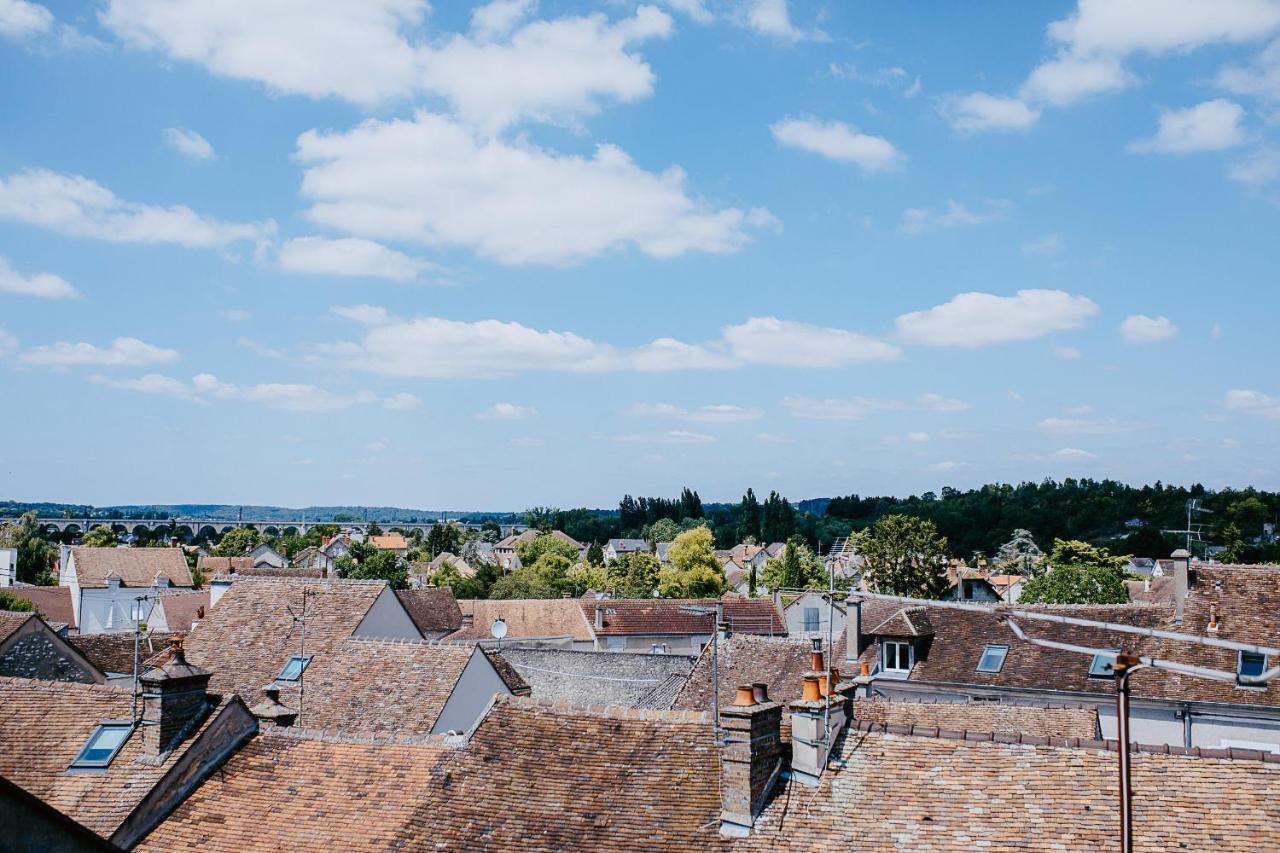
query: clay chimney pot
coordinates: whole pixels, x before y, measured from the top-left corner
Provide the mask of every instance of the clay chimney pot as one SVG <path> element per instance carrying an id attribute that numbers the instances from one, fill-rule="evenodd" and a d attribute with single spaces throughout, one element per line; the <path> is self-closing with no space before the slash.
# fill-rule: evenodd
<path id="1" fill-rule="evenodd" d="M 734 706 L 741 707 L 749 707 L 756 704 L 752 685 L 741 685 L 737 687 L 734 702 Z"/>

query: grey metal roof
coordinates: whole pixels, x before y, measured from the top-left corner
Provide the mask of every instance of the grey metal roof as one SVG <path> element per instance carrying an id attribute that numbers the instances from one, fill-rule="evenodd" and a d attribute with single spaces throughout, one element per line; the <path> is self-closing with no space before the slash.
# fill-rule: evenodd
<path id="1" fill-rule="evenodd" d="M 560 702 L 631 707 L 654 707 L 644 702 L 652 694 L 671 691 L 676 678 L 681 685 L 692 669 L 696 659 L 691 656 L 504 647 L 501 653 L 530 685 L 533 697 Z"/>

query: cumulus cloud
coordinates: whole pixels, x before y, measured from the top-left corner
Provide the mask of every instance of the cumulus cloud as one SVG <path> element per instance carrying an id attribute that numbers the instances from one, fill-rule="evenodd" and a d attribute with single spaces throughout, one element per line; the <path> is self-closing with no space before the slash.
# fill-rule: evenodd
<path id="1" fill-rule="evenodd" d="M 741 324 L 725 327 L 723 337 L 735 357 L 742 363 L 798 367 L 835 367 L 898 359 L 901 354 L 897 347 L 874 338 L 845 330 L 765 317 L 752 318 Z"/>
<path id="2" fill-rule="evenodd" d="M 804 39 L 809 35 L 820 36 L 820 33 L 808 34 L 794 26 L 790 18 L 787 0 L 748 0 L 741 7 L 741 19 L 746 26 L 759 34 L 793 41 Z"/>
<path id="3" fill-rule="evenodd" d="M 170 147 L 189 160 L 200 162 L 215 159 L 216 154 L 211 144 L 200 134 L 192 130 L 180 128 L 168 128 L 163 131 L 164 140 Z"/>
<path id="4" fill-rule="evenodd" d="M 667 418 L 697 422 L 736 422 L 757 420 L 764 416 L 759 408 L 751 408 L 728 404 L 710 404 L 690 409 L 664 403 L 636 403 L 628 408 L 624 413 L 630 416 Z"/>
<path id="5" fill-rule="evenodd" d="M 963 400 L 951 398 L 947 398 L 939 394 L 930 392 L 920 395 L 918 402 L 921 407 L 927 410 L 939 412 L 954 412 L 965 411 L 971 408 L 971 404 Z"/>
<path id="6" fill-rule="evenodd" d="M 334 315 L 364 325 L 379 325 L 391 322 L 393 318 L 384 307 L 364 304 L 345 306 L 332 306 L 329 311 Z"/>
<path id="7" fill-rule="evenodd" d="M 1051 417 L 1040 420 L 1038 428 L 1046 432 L 1064 434 L 1102 435 L 1129 432 L 1139 428 L 1136 424 L 1123 422 L 1115 418 L 1097 419 L 1090 419 L 1074 417 Z"/>
<path id="8" fill-rule="evenodd" d="M 825 398 L 821 399 L 798 396 L 790 396 L 783 399 L 781 405 L 792 417 L 809 420 L 860 420 L 868 415 L 901 408 L 902 404 L 898 401 L 867 398 L 863 397 L 841 398 Z"/>
<path id="9" fill-rule="evenodd" d="M 0 36 L 20 40 L 51 32 L 54 26 L 54 17 L 45 6 L 26 0 L 0 0 Z"/>
<path id="10" fill-rule="evenodd" d="M 323 413 L 374 402 L 378 399 L 369 391 L 338 393 L 310 384 L 294 383 L 267 383 L 239 385 L 222 381 L 212 374 L 201 373 L 188 382 L 159 374 L 149 374 L 136 379 L 114 379 L 98 375 L 89 378 L 93 382 L 118 389 L 163 396 L 203 403 L 213 400 L 231 400 L 261 405 L 268 408 L 300 413 Z"/>
<path id="11" fill-rule="evenodd" d="M 774 138 L 779 144 L 812 152 L 836 162 L 854 164 L 865 172 L 877 172 L 895 168 L 905 160 L 904 155 L 890 142 L 884 138 L 864 133 L 852 126 L 838 121 L 824 121 L 812 118 L 789 118 L 773 124 L 770 128 Z"/>
<path id="12" fill-rule="evenodd" d="M 1132 315 L 1125 318 L 1120 327 L 1121 336 L 1127 343 L 1144 344 L 1162 342 L 1174 338 L 1178 333 L 1178 327 L 1165 316 L 1151 317 L 1144 315 Z"/>
<path id="13" fill-rule="evenodd" d="M 101 347 L 85 342 L 74 343 L 62 342 L 31 348 L 22 353 L 21 360 L 28 364 L 50 367 L 97 366 L 143 366 L 167 363 L 179 360 L 180 354 L 174 350 L 155 346 L 131 337 L 118 337 L 113 340 L 109 346 Z"/>
<path id="14" fill-rule="evenodd" d="M 970 463 L 951 460 L 947 460 L 934 463 L 928 466 L 929 470 L 939 472 L 943 472 L 959 470 L 971 467 Z"/>
<path id="15" fill-rule="evenodd" d="M 389 396 L 382 401 L 383 408 L 393 411 L 406 411 L 416 409 L 422 407 L 422 400 L 415 395 L 403 392 Z"/>
<path id="16" fill-rule="evenodd" d="M 1247 389 L 1232 389 L 1227 391 L 1225 398 L 1225 408 L 1262 416 L 1271 419 L 1280 420 L 1280 398 L 1259 391 Z"/>
<path id="17" fill-rule="evenodd" d="M 28 169 L 0 179 L 0 220 L 17 221 L 67 235 L 87 237 L 121 243 L 171 243 L 190 248 L 217 248 L 241 241 L 259 241 L 275 233 L 275 222 L 230 223 L 203 216 L 182 205 L 164 207 L 125 201 L 100 184 L 82 176 L 58 173 L 43 169 Z"/>
<path id="18" fill-rule="evenodd" d="M 301 193 L 313 202 L 306 215 L 316 223 L 361 237 L 414 242 L 435 247 L 462 246 L 501 263 L 567 264 L 630 246 L 659 259 L 695 251 L 731 253 L 746 242 L 752 229 L 777 225 L 768 211 L 715 207 L 686 193 L 684 173 L 676 166 L 657 174 L 640 169 L 624 150 L 601 144 L 590 157 L 561 155 L 524 142 L 482 139 L 459 123 L 439 115 L 419 111 L 413 120 L 369 121 L 346 133 L 305 132 L 299 139 L 297 157 L 306 167 Z"/>
<path id="19" fill-rule="evenodd" d="M 287 240 L 280 246 L 278 263 L 281 269 L 287 272 L 356 277 L 376 277 L 401 281 L 413 279 L 430 266 L 429 262 L 406 255 L 373 241 L 359 238 L 330 239 L 312 236 Z"/>
<path id="20" fill-rule="evenodd" d="M 664 444 L 704 444 L 713 443 L 717 440 L 711 435 L 685 430 L 669 430 L 664 432 L 637 434 L 624 434 L 613 436 L 614 441 L 626 443 Z"/>
<path id="21" fill-rule="evenodd" d="M 486 420 L 521 420 L 535 416 L 538 411 L 534 408 L 506 402 L 499 402 L 489 408 L 476 414 L 474 418 Z"/>
<path id="22" fill-rule="evenodd" d="M 1241 123 L 1245 111 L 1238 104 L 1224 99 L 1213 99 L 1185 109 L 1165 109 L 1160 112 L 1157 132 L 1153 137 L 1135 141 L 1128 146 L 1131 151 L 1139 153 L 1156 153 L 1181 154 L 1221 150 L 1239 145 L 1245 141 L 1245 135 Z"/>
<path id="23" fill-rule="evenodd" d="M 1280 147 L 1264 145 L 1258 147 L 1242 158 L 1229 166 L 1227 173 L 1230 179 L 1238 182 L 1259 186 L 1280 180 Z"/>
<path id="24" fill-rule="evenodd" d="M 1247 64 L 1230 64 L 1221 69 L 1215 81 L 1218 86 L 1234 94 L 1255 97 L 1274 107 L 1280 106 L 1280 39 L 1275 39 Z"/>
<path id="25" fill-rule="evenodd" d="M 1120 58 L 1114 55 L 1082 56 L 1064 50 L 1056 57 L 1036 67 L 1021 87 L 1019 94 L 1024 101 L 1063 107 L 1091 95 L 1124 89 L 1135 82 L 1134 76 L 1124 68 Z"/>
<path id="26" fill-rule="evenodd" d="M 80 294 L 70 283 L 58 276 L 50 273 L 38 273 L 26 276 L 13 269 L 6 257 L 0 255 L 0 293 L 5 293 L 57 300 L 78 298 Z"/>
<path id="27" fill-rule="evenodd" d="M 1039 120 L 1040 112 L 1017 98 L 995 95 L 983 92 L 973 92 L 961 95 L 952 95 L 942 98 L 939 103 L 939 111 L 955 130 L 962 133 L 995 132 L 1019 132 L 1029 130 Z"/>
<path id="28" fill-rule="evenodd" d="M 1095 459 L 1097 458 L 1096 454 L 1082 449 L 1070 447 L 1064 447 L 1054 453 L 1055 457 L 1062 460 L 1081 461 Z"/>
<path id="29" fill-rule="evenodd" d="M 960 293 L 948 302 L 930 309 L 901 315 L 895 321 L 898 338 L 906 343 L 972 348 L 1007 342 L 1030 340 L 1056 332 L 1077 329 L 1098 312 L 1098 306 L 1086 297 L 1055 290 L 1027 289 L 1008 297 L 978 292 Z"/>
<path id="30" fill-rule="evenodd" d="M 940 229 L 950 229 L 984 224 L 1001 218 L 1009 206 L 1009 201 L 1001 199 L 989 199 L 982 210 L 974 210 L 954 200 L 949 200 L 944 210 L 937 211 L 921 208 L 909 208 L 904 211 L 899 228 L 906 234 L 919 234 Z"/>

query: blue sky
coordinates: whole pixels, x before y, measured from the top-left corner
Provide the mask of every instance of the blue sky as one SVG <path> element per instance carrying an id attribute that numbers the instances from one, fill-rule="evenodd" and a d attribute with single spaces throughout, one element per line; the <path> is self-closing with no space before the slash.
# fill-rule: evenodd
<path id="1" fill-rule="evenodd" d="M 855 492 L 904 494 L 1051 475 L 1280 488 L 1276 323 L 1280 220 L 1280 4 L 1278 0 L 930 3 L 675 0 L 645 4 L 349 2 L 0 3 L 0 469 L 4 498 L 115 502 L 372 503 L 455 509 L 614 504 L 621 494 L 671 494 L 690 484 L 707 500 L 734 500 L 749 486 L 798 498 Z"/>

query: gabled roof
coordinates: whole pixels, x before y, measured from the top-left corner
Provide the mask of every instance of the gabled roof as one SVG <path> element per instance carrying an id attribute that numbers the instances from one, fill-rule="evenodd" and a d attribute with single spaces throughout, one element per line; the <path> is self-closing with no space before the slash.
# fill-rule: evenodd
<path id="1" fill-rule="evenodd" d="M 696 660 L 692 656 L 638 654 L 622 652 L 603 652 L 554 649 L 528 649 L 505 647 L 500 654 L 524 677 L 535 698 L 586 705 L 604 705 L 639 708 L 641 700 L 673 676 L 682 684 Z"/>
<path id="2" fill-rule="evenodd" d="M 158 576 L 167 577 L 172 587 L 191 587 L 193 583 L 184 553 L 181 548 L 106 548 L 72 547 L 71 552 L 78 584 L 82 588 L 106 587 L 106 578 L 111 574 L 119 577 L 124 587 L 151 587 Z"/>
<path id="3" fill-rule="evenodd" d="M 577 600 L 573 599 L 515 599 L 511 600 L 459 600 L 458 604 L 464 617 L 464 627 L 448 636 L 448 640 L 491 640 L 491 626 L 496 619 L 503 618 L 507 627 L 506 640 L 542 638 L 569 638 L 578 642 L 591 642 L 594 638 Z M 470 625 L 465 621 L 470 617 Z"/>
<path id="4" fill-rule="evenodd" d="M 384 550 L 406 550 L 409 546 L 408 540 L 401 534 L 395 532 L 390 534 L 367 536 L 366 543 L 376 548 Z"/>
<path id="5" fill-rule="evenodd" d="M 160 762 L 144 758 L 141 731 L 135 729 L 108 767 L 85 775 L 66 772 L 101 720 L 131 720 L 132 692 L 127 689 L 67 682 L 38 681 L 0 677 L 0 744 L 0 774 L 71 818 L 105 837 L 111 836 L 224 707 L 237 700 L 233 697 L 216 698 L 203 722 Z"/>
<path id="6" fill-rule="evenodd" d="M 201 612 L 207 613 L 210 606 L 210 592 L 206 590 L 163 594 L 156 599 L 155 608 L 159 613 L 153 613 L 152 620 L 162 617 L 168 632 L 188 632 Z"/>
<path id="7" fill-rule="evenodd" d="M 920 637 L 933 635 L 934 631 L 928 613 L 924 607 L 908 607 L 902 609 L 867 633 L 878 636 L 901 637 Z"/>
<path id="8" fill-rule="evenodd" d="M 518 545 L 534 541 L 538 536 L 543 535 L 541 530 L 529 529 L 518 534 L 514 534 L 506 537 L 493 546 L 499 549 L 515 549 Z M 559 530 L 551 530 L 548 534 L 577 548 L 582 549 L 581 543 Z"/>
<path id="9" fill-rule="evenodd" d="M 104 673 L 77 648 L 58 634 L 59 626 L 50 625 L 35 612 L 0 611 L 0 649 L 9 643 L 0 659 L 0 675 L 59 681 L 76 681 L 86 683 L 100 683 L 106 680 Z"/>
<path id="10" fill-rule="evenodd" d="M 396 595 L 422 634 L 456 631 L 462 624 L 462 613 L 450 587 L 428 587 L 416 590 L 397 590 Z"/>
<path id="11" fill-rule="evenodd" d="M 637 551 L 648 552 L 651 550 L 647 541 L 643 539 L 636 539 L 614 538 L 607 541 L 606 547 L 612 548 L 615 552 L 626 552 Z"/>
<path id="12" fill-rule="evenodd" d="M 135 639 L 133 631 L 112 633 L 77 635 L 69 638 L 70 642 L 103 673 L 133 674 Z M 146 664 L 165 652 L 172 633 L 150 632 L 138 638 L 138 655 L 140 672 L 145 671 Z"/>
<path id="13" fill-rule="evenodd" d="M 785 704 L 801 698 L 803 690 L 803 676 L 811 670 L 812 641 L 805 639 L 775 638 L 736 634 L 719 644 L 719 665 L 720 673 L 719 694 L 722 705 L 729 704 L 736 685 L 759 682 L 767 684 L 770 700 Z M 712 648 L 710 643 L 699 657 L 693 671 L 674 700 L 673 708 L 689 710 L 709 710 L 713 705 Z M 837 668 L 843 664 L 844 645 L 842 633 L 836 633 L 836 646 L 833 662 Z"/>
<path id="14" fill-rule="evenodd" d="M 422 743 L 370 743 L 330 737 L 304 736 L 286 730 L 262 733 L 252 739 L 186 799 L 167 820 L 148 836 L 137 850 L 148 851 L 204 850 L 208 853 L 240 853 L 244 851 L 319 850 L 399 850 L 410 841 L 404 829 L 420 803 L 441 784 L 435 770 L 443 754 L 452 750 L 441 738 Z"/>
<path id="15" fill-rule="evenodd" d="M 12 586 L 4 588 L 11 595 L 31 602 L 39 614 L 49 623 L 63 623 L 75 629 L 74 608 L 69 587 Z"/>
<path id="16" fill-rule="evenodd" d="M 247 556 L 234 556 L 230 557 L 214 556 L 199 556 L 197 560 L 197 567 L 207 575 L 231 573 L 253 568 L 254 558 Z"/>
<path id="17" fill-rule="evenodd" d="M 602 636 L 645 635 L 692 635 L 713 633 L 715 617 L 713 613 L 704 615 L 685 611 L 689 608 L 714 608 L 718 599 L 625 599 L 581 600 L 583 616 L 594 627 L 596 606 L 603 609 L 603 628 L 593 628 L 596 634 Z M 786 625 L 770 599 L 759 598 L 755 599 L 729 594 L 718 600 L 724 604 L 724 618 L 734 632 L 782 636 L 787 634 Z"/>

